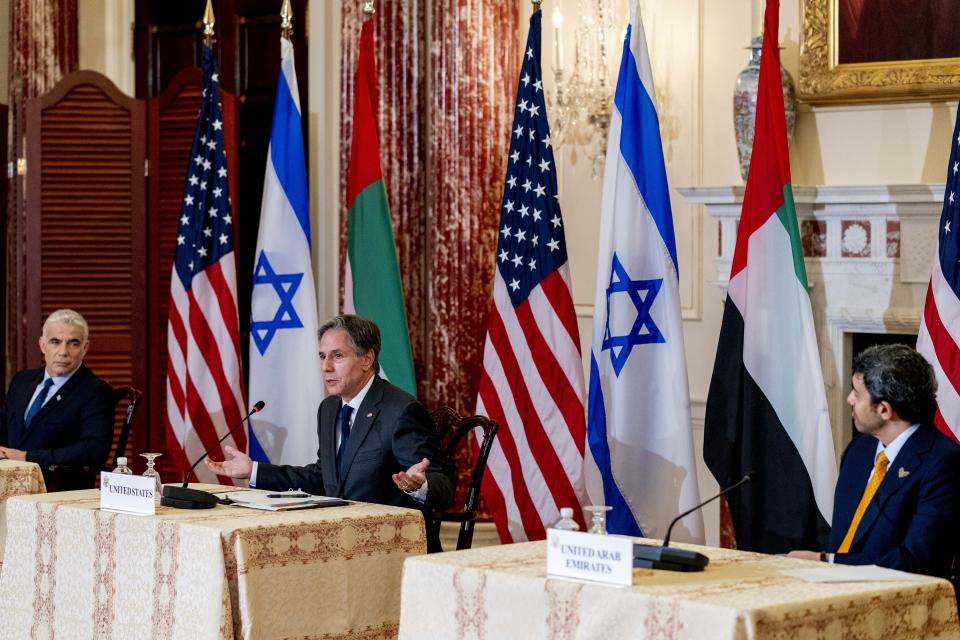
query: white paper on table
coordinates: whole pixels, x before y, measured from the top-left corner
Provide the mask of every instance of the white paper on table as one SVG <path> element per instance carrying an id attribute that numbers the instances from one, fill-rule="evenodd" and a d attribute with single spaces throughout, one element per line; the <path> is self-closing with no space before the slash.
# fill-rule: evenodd
<path id="1" fill-rule="evenodd" d="M 234 505 L 244 507 L 263 510 L 278 511 L 325 506 L 326 505 L 344 503 L 342 499 L 332 497 L 309 495 L 302 497 L 292 497 L 290 492 L 271 493 L 264 491 L 247 491 L 229 492 L 223 495 L 232 501 Z M 304 495 L 294 491 L 294 494 Z"/>
<path id="2" fill-rule="evenodd" d="M 875 582 L 896 581 L 921 581 L 927 579 L 927 576 L 919 575 L 877 566 L 878 565 L 864 565 L 860 566 L 835 564 L 830 567 L 804 569 L 782 570 L 781 574 L 813 583 Z"/>

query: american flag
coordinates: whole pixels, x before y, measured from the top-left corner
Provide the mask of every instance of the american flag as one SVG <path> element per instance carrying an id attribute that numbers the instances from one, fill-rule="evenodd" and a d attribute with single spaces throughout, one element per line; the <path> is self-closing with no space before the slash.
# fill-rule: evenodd
<path id="1" fill-rule="evenodd" d="M 240 361 L 234 233 L 228 185 L 219 82 L 215 59 L 210 47 L 204 47 L 202 100 L 184 191 L 174 265 L 171 276 L 171 298 L 169 307 L 166 433 L 168 445 L 180 470 L 186 473 L 190 464 L 243 417 L 244 402 Z M 226 441 L 242 450 L 246 447 L 246 438 L 241 429 Z M 201 466 L 197 473 L 202 481 L 214 481 L 214 476 Z"/>
<path id="2" fill-rule="evenodd" d="M 557 197 L 556 169 L 546 114 L 540 61 L 541 11 L 532 15 L 518 86 L 516 109 L 502 205 L 493 295 L 479 388 L 478 411 L 503 425 L 492 448 L 482 489 L 503 542 L 544 539 L 545 528 L 559 519 L 559 508 L 570 506 L 583 526 L 579 499 L 583 492 L 583 462 L 585 437 L 584 386 L 577 323 L 570 289 L 564 229 Z"/>
<path id="3" fill-rule="evenodd" d="M 938 382 L 936 424 L 938 428 L 953 439 L 960 442 L 960 322 L 960 153 L 960 152 L 960 110 L 958 114 L 953 135 L 938 237 L 937 259 L 934 263 L 916 349 L 932 363 Z"/>

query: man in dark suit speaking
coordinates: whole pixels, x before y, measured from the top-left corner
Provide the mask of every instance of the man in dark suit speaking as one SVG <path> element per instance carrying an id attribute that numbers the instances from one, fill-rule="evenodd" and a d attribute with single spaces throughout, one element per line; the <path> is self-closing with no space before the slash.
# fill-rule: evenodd
<path id="1" fill-rule="evenodd" d="M 252 462 L 248 455 L 229 446 L 224 447 L 228 459 L 221 462 L 206 460 L 207 466 L 218 475 L 249 479 L 252 487 L 274 490 L 301 489 L 312 494 L 422 509 L 444 509 L 452 499 L 454 486 L 451 467 L 443 456 L 432 420 L 426 410 L 416 399 L 379 376 L 380 333 L 376 324 L 359 316 L 345 315 L 333 318 L 318 330 L 322 376 L 329 395 L 319 406 L 317 422 L 319 442 L 318 461 L 303 467 Z M 432 551 L 439 547 L 438 531 L 432 530 L 428 521 L 428 546 Z"/>
<path id="2" fill-rule="evenodd" d="M 102 466 L 105 462 L 112 442 L 114 406 L 110 387 L 81 363 L 89 347 L 89 330 L 85 319 L 78 313 L 68 308 L 52 312 L 44 323 L 39 345 L 45 361 L 45 367 L 22 371 L 16 374 L 11 382 L 0 417 L 0 458 L 37 462 L 46 476 L 48 467 L 53 464 Z"/>
<path id="3" fill-rule="evenodd" d="M 960 446 L 932 426 L 937 385 L 931 365 L 917 352 L 904 345 L 886 345 L 867 348 L 855 359 L 851 393 L 848 397 L 856 429 L 860 432 L 843 454 L 838 481 L 828 550 L 823 552 L 795 551 L 789 555 L 846 564 L 869 564 L 945 578 L 949 577 L 953 559 L 960 550 Z"/>

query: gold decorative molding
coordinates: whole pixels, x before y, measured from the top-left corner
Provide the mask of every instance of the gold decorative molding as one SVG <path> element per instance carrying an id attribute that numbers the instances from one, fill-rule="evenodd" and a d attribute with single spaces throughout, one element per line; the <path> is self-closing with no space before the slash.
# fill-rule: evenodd
<path id="1" fill-rule="evenodd" d="M 798 96 L 801 101 L 813 104 L 838 103 L 852 103 L 953 98 L 960 96 L 960 58 L 951 58 L 846 64 L 837 64 L 837 0 L 803 0 L 803 17 Z"/>

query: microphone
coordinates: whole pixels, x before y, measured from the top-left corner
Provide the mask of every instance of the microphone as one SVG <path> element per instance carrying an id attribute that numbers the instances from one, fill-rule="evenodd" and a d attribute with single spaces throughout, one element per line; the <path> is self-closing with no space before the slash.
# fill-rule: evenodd
<path id="1" fill-rule="evenodd" d="M 219 501 L 214 495 L 202 490 L 188 488 L 189 478 L 197 466 L 218 446 L 248 420 L 251 416 L 264 408 L 265 402 L 261 400 L 254 405 L 249 413 L 220 438 L 216 444 L 206 450 L 192 465 L 184 477 L 182 486 L 163 486 L 161 505 L 184 509 L 198 509 L 213 508 Z"/>
<path id="2" fill-rule="evenodd" d="M 703 571 L 709 562 L 709 557 L 694 551 L 668 547 L 674 525 L 683 518 L 713 501 L 744 484 L 752 481 L 757 474 L 752 470 L 736 483 L 724 489 L 714 496 L 679 515 L 671 521 L 661 546 L 656 546 L 639 543 L 634 544 L 634 555 L 633 566 L 637 567 L 689 572 L 694 571 Z"/>

